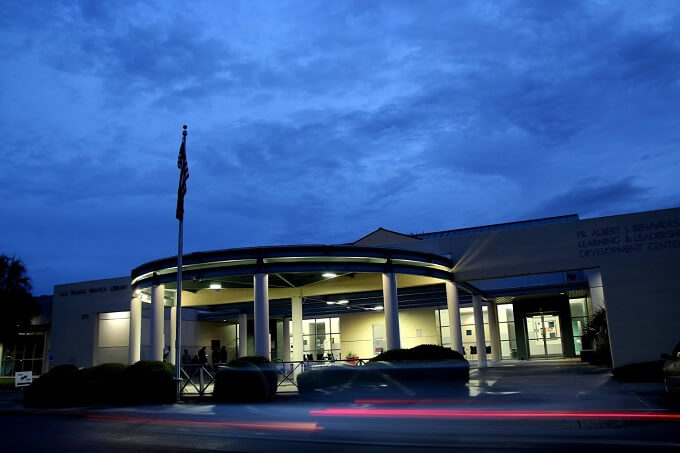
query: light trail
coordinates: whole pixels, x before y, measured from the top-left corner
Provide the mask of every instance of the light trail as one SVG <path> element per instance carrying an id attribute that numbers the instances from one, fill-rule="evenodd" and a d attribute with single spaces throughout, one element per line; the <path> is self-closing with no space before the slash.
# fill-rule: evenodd
<path id="1" fill-rule="evenodd" d="M 198 426 L 228 428 L 252 429 L 257 430 L 291 431 L 304 432 L 313 432 L 323 430 L 316 422 L 279 422 L 275 421 L 267 422 L 247 422 L 205 421 L 178 419 L 138 417 L 133 417 L 110 415 L 99 415 L 91 414 L 86 416 L 86 419 L 104 421 L 140 422 L 160 424 L 165 424 L 187 426 Z"/>
<path id="2" fill-rule="evenodd" d="M 680 421 L 680 414 L 670 413 L 664 413 L 600 411 L 596 412 L 570 411 L 536 411 L 514 410 L 482 410 L 448 409 L 386 408 L 329 408 L 320 410 L 312 410 L 308 413 L 313 416 L 371 418 L 430 418 L 471 419 L 618 419 L 672 421 Z"/>

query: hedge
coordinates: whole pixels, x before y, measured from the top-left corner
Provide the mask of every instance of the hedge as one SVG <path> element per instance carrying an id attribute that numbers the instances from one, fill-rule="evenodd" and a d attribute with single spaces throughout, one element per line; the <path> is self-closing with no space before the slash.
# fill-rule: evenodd
<path id="1" fill-rule="evenodd" d="M 301 373 L 297 379 L 299 393 L 304 396 L 309 396 L 347 391 L 364 392 L 404 391 L 408 385 L 412 388 L 423 386 L 417 390 L 448 393 L 457 391 L 469 381 L 469 363 L 462 355 L 455 351 L 436 345 L 421 345 L 410 349 L 401 349 L 386 351 L 373 358 L 363 366 L 338 365 L 322 367 Z"/>
<path id="2" fill-rule="evenodd" d="M 78 379 L 79 369 L 72 365 L 60 365 L 51 369 L 46 373 L 42 375 L 29 386 L 24 389 L 24 404 L 30 407 L 65 407 L 79 405 L 78 392 Z"/>
<path id="3" fill-rule="evenodd" d="M 123 386 L 127 401 L 131 403 L 173 403 L 176 399 L 176 384 L 174 380 L 175 370 L 174 366 L 169 363 L 158 361 L 140 361 L 125 368 L 122 376 Z"/>
<path id="4" fill-rule="evenodd" d="M 31 407 L 64 407 L 103 404 L 111 404 L 170 403 L 175 401 L 176 391 L 173 366 L 167 363 L 155 361 L 141 361 L 131 366 L 114 363 L 99 365 L 91 368 L 79 369 L 72 365 L 59 365 L 41 376 L 28 387 L 24 389 L 24 405 Z"/>
<path id="5" fill-rule="evenodd" d="M 214 400 L 220 402 L 257 402 L 270 401 L 275 397 L 277 388 L 279 371 L 275 368 L 267 358 L 260 356 L 250 356 L 233 360 L 225 366 L 220 367 L 216 373 L 213 394 Z"/>

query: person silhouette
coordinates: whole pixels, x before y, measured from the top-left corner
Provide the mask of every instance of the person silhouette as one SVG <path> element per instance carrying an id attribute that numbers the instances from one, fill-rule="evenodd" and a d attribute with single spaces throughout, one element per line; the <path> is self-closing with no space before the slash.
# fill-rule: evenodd
<path id="1" fill-rule="evenodd" d="M 199 363 L 202 364 L 206 364 L 207 362 L 207 358 L 206 347 L 204 346 L 199 350 L 198 355 Z"/>

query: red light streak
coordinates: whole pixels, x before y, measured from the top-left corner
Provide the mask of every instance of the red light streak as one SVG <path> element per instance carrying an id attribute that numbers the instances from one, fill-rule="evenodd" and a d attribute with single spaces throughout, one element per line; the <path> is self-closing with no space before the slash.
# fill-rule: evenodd
<path id="1" fill-rule="evenodd" d="M 357 399 L 353 401 L 356 404 L 390 405 L 391 404 L 454 404 L 469 403 L 469 400 L 445 399 Z M 475 404 L 479 404 L 479 402 L 475 400 Z"/>
<path id="2" fill-rule="evenodd" d="M 309 411 L 310 415 L 338 417 L 394 418 L 447 418 L 458 419 L 462 418 L 475 419 L 485 418 L 490 419 L 618 419 L 651 420 L 680 421 L 680 414 L 666 413 L 620 412 L 587 412 L 565 411 L 533 411 L 511 410 L 476 410 L 454 409 L 422 409 L 410 408 L 402 409 L 380 408 L 329 408 L 327 409 Z"/>
<path id="3" fill-rule="evenodd" d="M 99 415 L 91 414 L 86 416 L 87 419 L 106 421 L 118 421 L 141 422 L 188 426 L 198 426 L 228 428 L 236 428 L 262 430 L 294 431 L 311 432 L 323 430 L 323 427 L 319 427 L 315 422 L 255 422 L 257 423 L 243 422 L 209 421 L 186 420 L 180 419 L 168 419 L 133 417 L 129 417 L 110 415 Z"/>

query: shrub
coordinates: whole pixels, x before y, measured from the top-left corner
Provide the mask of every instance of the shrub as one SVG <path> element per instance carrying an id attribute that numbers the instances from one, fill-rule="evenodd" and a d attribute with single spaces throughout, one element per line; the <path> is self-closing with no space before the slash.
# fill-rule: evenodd
<path id="1" fill-rule="evenodd" d="M 436 345 L 421 345 L 410 349 L 401 349 L 385 351 L 369 361 L 364 367 L 346 366 L 330 366 L 304 372 L 297 377 L 298 390 L 301 395 L 312 395 L 336 390 L 401 391 L 404 384 L 421 385 L 428 391 L 442 391 L 448 393 L 456 391 L 469 381 L 469 362 L 456 351 Z"/>
<path id="2" fill-rule="evenodd" d="M 404 361 L 427 361 L 450 360 L 456 360 L 467 361 L 459 352 L 437 345 L 426 344 L 419 345 L 409 349 L 398 349 L 386 351 L 371 359 L 369 362 L 381 362 Z"/>
<path id="3" fill-rule="evenodd" d="M 79 371 L 77 367 L 72 365 L 60 365 L 51 369 L 36 380 L 28 387 L 24 389 L 24 404 L 31 407 L 62 407 L 79 405 L 78 390 L 78 375 Z"/>
<path id="4" fill-rule="evenodd" d="M 171 364 L 159 361 L 140 361 L 124 369 L 122 376 L 122 388 L 126 401 L 133 403 L 171 403 L 175 401 L 176 397 L 176 384 L 174 380 L 174 368 Z"/>
<path id="5" fill-rule="evenodd" d="M 119 363 L 108 363 L 80 370 L 77 375 L 77 383 L 79 387 L 78 398 L 82 404 L 93 404 L 116 403 L 120 401 L 124 396 L 123 374 L 127 366 Z"/>
<path id="6" fill-rule="evenodd" d="M 594 351 L 591 357 L 590 363 L 610 367 L 612 366 L 611 354 L 606 313 L 604 309 L 600 308 L 594 312 L 587 324 L 582 328 L 582 338 L 585 349 L 590 349 Z"/>
<path id="7" fill-rule="evenodd" d="M 311 394 L 319 390 L 339 389 L 351 385 L 356 379 L 361 372 L 367 373 L 362 367 L 338 365 L 339 366 L 328 366 L 303 372 L 297 376 L 297 381 L 298 391 L 301 395 L 306 394 Z"/>
<path id="8" fill-rule="evenodd" d="M 219 402 L 253 402 L 268 401 L 275 398 L 278 381 L 278 371 L 267 358 L 259 356 L 251 356 L 233 360 L 225 367 L 220 367 L 215 376 L 215 381 L 213 393 L 213 398 Z"/>
<path id="9" fill-rule="evenodd" d="M 39 378 L 24 390 L 24 404 L 33 407 L 64 407 L 82 405 L 126 403 L 163 403 L 174 402 L 176 394 L 173 366 L 162 362 L 144 361 L 128 366 L 116 363 L 103 364 L 91 368 L 79 369 L 72 365 L 62 365 L 55 367 Z"/>
<path id="10" fill-rule="evenodd" d="M 263 356 L 245 356 L 247 357 L 238 358 L 231 361 L 226 366 L 235 367 L 246 367 L 250 365 L 263 366 L 271 366 L 271 361 Z"/>

